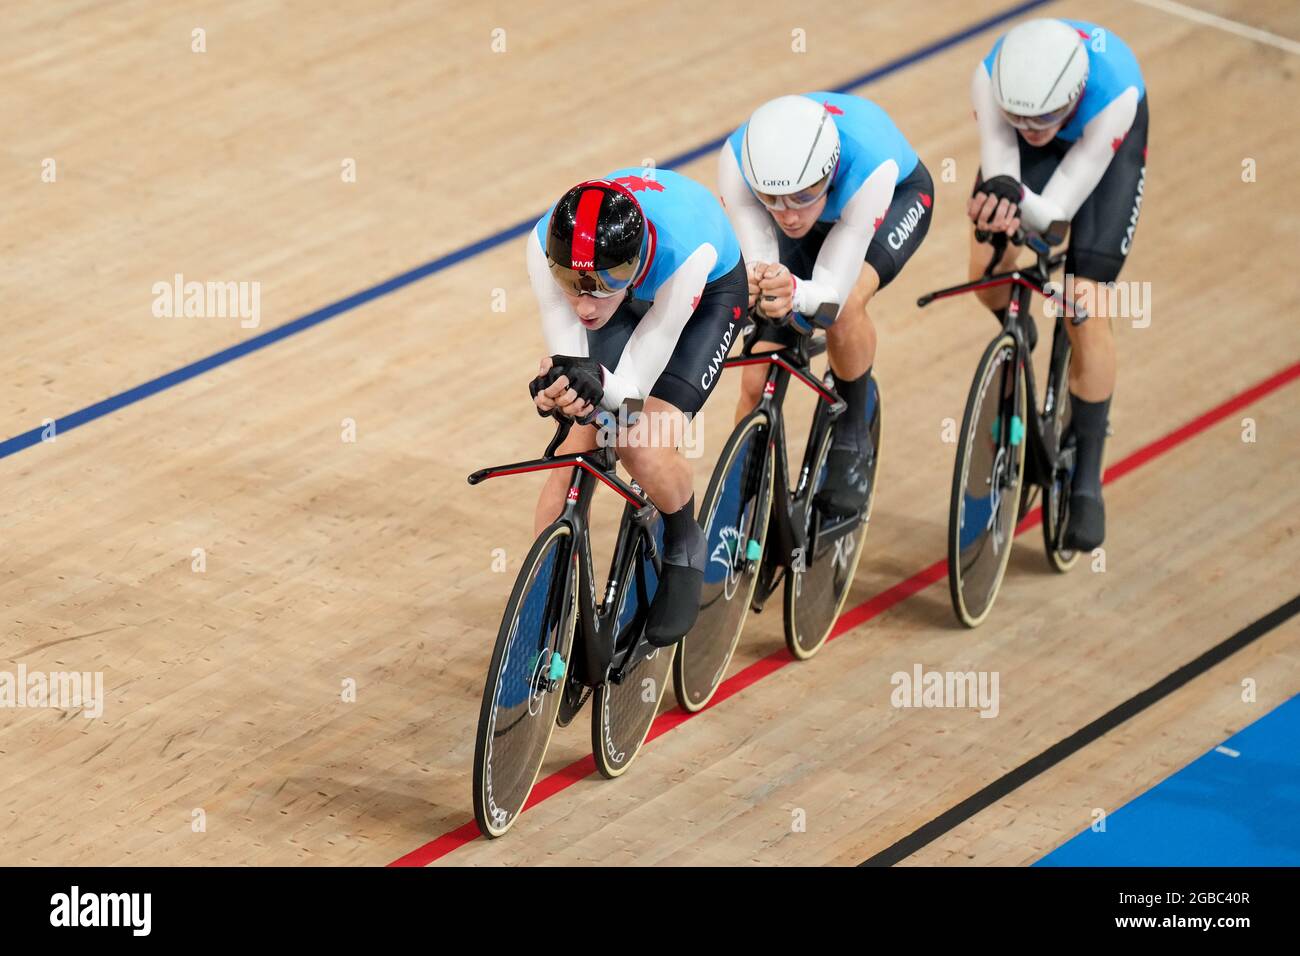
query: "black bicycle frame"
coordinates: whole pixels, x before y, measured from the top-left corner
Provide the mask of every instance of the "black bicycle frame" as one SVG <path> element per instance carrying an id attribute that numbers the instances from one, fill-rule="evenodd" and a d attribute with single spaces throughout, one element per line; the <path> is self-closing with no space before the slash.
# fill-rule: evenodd
<path id="1" fill-rule="evenodd" d="M 615 633 L 624 582 L 638 587 L 638 614 L 627 630 L 639 634 L 648 605 L 643 562 L 637 561 L 634 579 L 628 579 L 629 565 L 636 559 L 638 538 L 657 575 L 663 572 L 653 529 L 659 513 L 636 484 L 623 481 L 616 472 L 616 457 L 609 447 L 557 457 L 553 454 L 571 430 L 573 421 L 558 417 L 557 431 L 542 458 L 482 469 L 468 476 L 471 486 L 492 477 L 568 468 L 573 468 L 564 508 L 552 526 L 562 523 L 570 527 L 570 541 L 562 547 L 560 560 L 565 564 L 581 555 L 577 577 L 577 606 L 581 656 L 575 657 L 576 676 L 584 685 L 593 687 L 607 679 L 618 684 L 642 655 L 633 652 L 649 650 L 644 641 L 619 641 L 624 635 Z M 597 606 L 589 530 L 589 507 L 598 480 L 618 492 L 626 501 L 604 597 Z M 568 613 L 573 603 L 574 576 L 565 573 L 559 600 L 548 608 L 547 615 Z M 558 626 L 568 626 L 562 619 Z"/>
<path id="2" fill-rule="evenodd" d="M 764 415 L 769 422 L 769 444 L 775 448 L 775 477 L 768 539 L 774 546 L 765 550 L 771 557 L 773 568 L 784 567 L 784 555 L 804 554 L 809 562 L 852 528 L 856 521 L 842 522 L 844 528 L 821 529 L 819 520 L 813 522 L 812 541 L 804 540 L 808 509 L 812 507 L 811 496 L 805 495 L 797 506 L 794 499 L 814 477 L 811 473 L 813 458 L 826 432 L 846 407 L 846 403 L 836 392 L 810 373 L 809 365 L 812 358 L 826 351 L 826 340 L 803 337 L 794 345 L 770 352 L 752 352 L 758 338 L 752 333 L 739 356 L 725 360 L 723 368 L 765 364 L 770 366 L 759 402 L 746 419 Z M 785 434 L 783 401 L 792 378 L 812 389 L 820 399 L 806 446 L 800 473 L 793 490 L 789 485 L 789 462 Z"/>
<path id="3" fill-rule="evenodd" d="M 1065 262 L 1066 252 L 1051 254 L 1051 245 L 1059 243 L 1068 224 L 1054 222 L 1050 235 L 1021 234 L 1010 240 L 1018 245 L 1028 245 L 1036 255 L 1035 265 L 992 275 L 991 269 L 1002 253 L 995 251 L 985 275 L 979 279 L 924 295 L 917 299 L 917 307 L 925 307 L 935 300 L 1007 285 L 1013 286 L 1003 325 L 1003 332 L 1012 335 L 1016 343 L 1018 373 L 1015 377 L 1011 409 L 1020 407 L 1021 389 L 1028 389 L 1025 404 L 1030 421 L 1025 423 L 1031 449 L 1028 464 L 1033 466 L 1036 479 L 1040 480 L 1061 465 L 1060 454 L 1050 454 L 1045 432 L 1050 422 L 1049 416 L 1039 412 L 1031 351 L 1028 345 L 1028 325 L 1032 320 L 1029 311 L 1032 296 L 1035 292 L 1057 305 L 1056 329 L 1063 331 L 1068 308 L 1071 324 L 1078 326 L 1089 318 L 1084 309 L 1046 288 L 1052 273 Z M 1054 361 L 1049 368 L 1049 401 L 1055 402 L 1056 370 Z"/>

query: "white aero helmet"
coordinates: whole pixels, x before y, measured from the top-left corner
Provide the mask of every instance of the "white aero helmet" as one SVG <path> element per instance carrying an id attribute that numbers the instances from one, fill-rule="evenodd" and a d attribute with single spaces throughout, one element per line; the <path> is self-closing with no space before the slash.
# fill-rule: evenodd
<path id="1" fill-rule="evenodd" d="M 1089 67 L 1088 51 L 1084 38 L 1074 27 L 1058 19 L 1035 19 L 1016 26 L 1005 35 L 993 63 L 991 80 L 995 100 L 1013 125 L 1032 128 L 1048 128 L 1065 119 L 1076 105 L 1088 79 Z"/>
<path id="2" fill-rule="evenodd" d="M 746 180 L 759 199 L 771 208 L 810 206 L 825 194 L 840 156 L 840 142 L 837 128 L 829 111 L 821 103 L 802 95 L 788 95 L 769 101 L 758 108 L 750 117 L 742 143 L 742 169 Z"/>

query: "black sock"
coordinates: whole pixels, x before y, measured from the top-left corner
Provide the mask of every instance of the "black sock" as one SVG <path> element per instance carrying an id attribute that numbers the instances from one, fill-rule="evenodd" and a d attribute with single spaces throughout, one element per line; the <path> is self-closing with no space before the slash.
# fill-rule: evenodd
<path id="1" fill-rule="evenodd" d="M 1071 393 L 1071 428 L 1076 438 L 1076 464 L 1072 484 L 1072 493 L 1101 497 L 1101 467 L 1110 403 L 1109 398 L 1099 402 L 1088 402 Z"/>
<path id="2" fill-rule="evenodd" d="M 859 377 L 852 380 L 842 379 L 832 368 L 832 375 L 836 391 L 846 402 L 846 410 L 836 422 L 831 448 L 851 450 L 859 454 L 866 455 L 872 450 L 867 412 L 871 367 Z"/>
<path id="3" fill-rule="evenodd" d="M 661 514 L 664 521 L 664 553 L 663 560 L 667 563 L 704 570 L 705 537 L 694 516 L 695 501 L 693 494 L 686 504 L 676 512 L 669 514 Z"/>

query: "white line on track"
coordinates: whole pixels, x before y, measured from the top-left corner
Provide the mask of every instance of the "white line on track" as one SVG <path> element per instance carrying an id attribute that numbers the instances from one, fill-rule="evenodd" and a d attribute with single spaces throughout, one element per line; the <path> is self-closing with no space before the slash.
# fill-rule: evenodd
<path id="1" fill-rule="evenodd" d="M 1216 752 L 1235 758 L 1240 756 L 1240 752 L 1231 748 L 1220 745 L 1215 748 Z"/>
<path id="2" fill-rule="evenodd" d="M 1247 39 L 1270 45 L 1296 55 L 1300 55 L 1300 42 L 1192 7 L 1172 0 L 1135 0 L 1143 5 L 1182 17 L 1201 24 L 1211 26 Z"/>

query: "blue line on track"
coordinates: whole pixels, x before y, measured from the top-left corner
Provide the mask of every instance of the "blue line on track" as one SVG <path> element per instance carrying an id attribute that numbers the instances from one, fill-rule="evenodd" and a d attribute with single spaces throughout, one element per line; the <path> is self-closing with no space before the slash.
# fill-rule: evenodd
<path id="1" fill-rule="evenodd" d="M 56 436 L 107 415 L 326 321 L 444 270 L 525 234 L 541 216 L 540 212 L 491 235 L 242 342 L 54 420 L 53 425 Z M 842 93 L 868 84 L 921 61 L 1044 4 L 1052 0 L 1028 0 L 978 22 L 861 75 L 834 89 Z M 0 442 L 0 460 L 39 443 L 48 426 L 42 425 Z M 685 165 L 719 148 L 726 139 L 723 135 L 666 161 L 665 169 Z"/>

